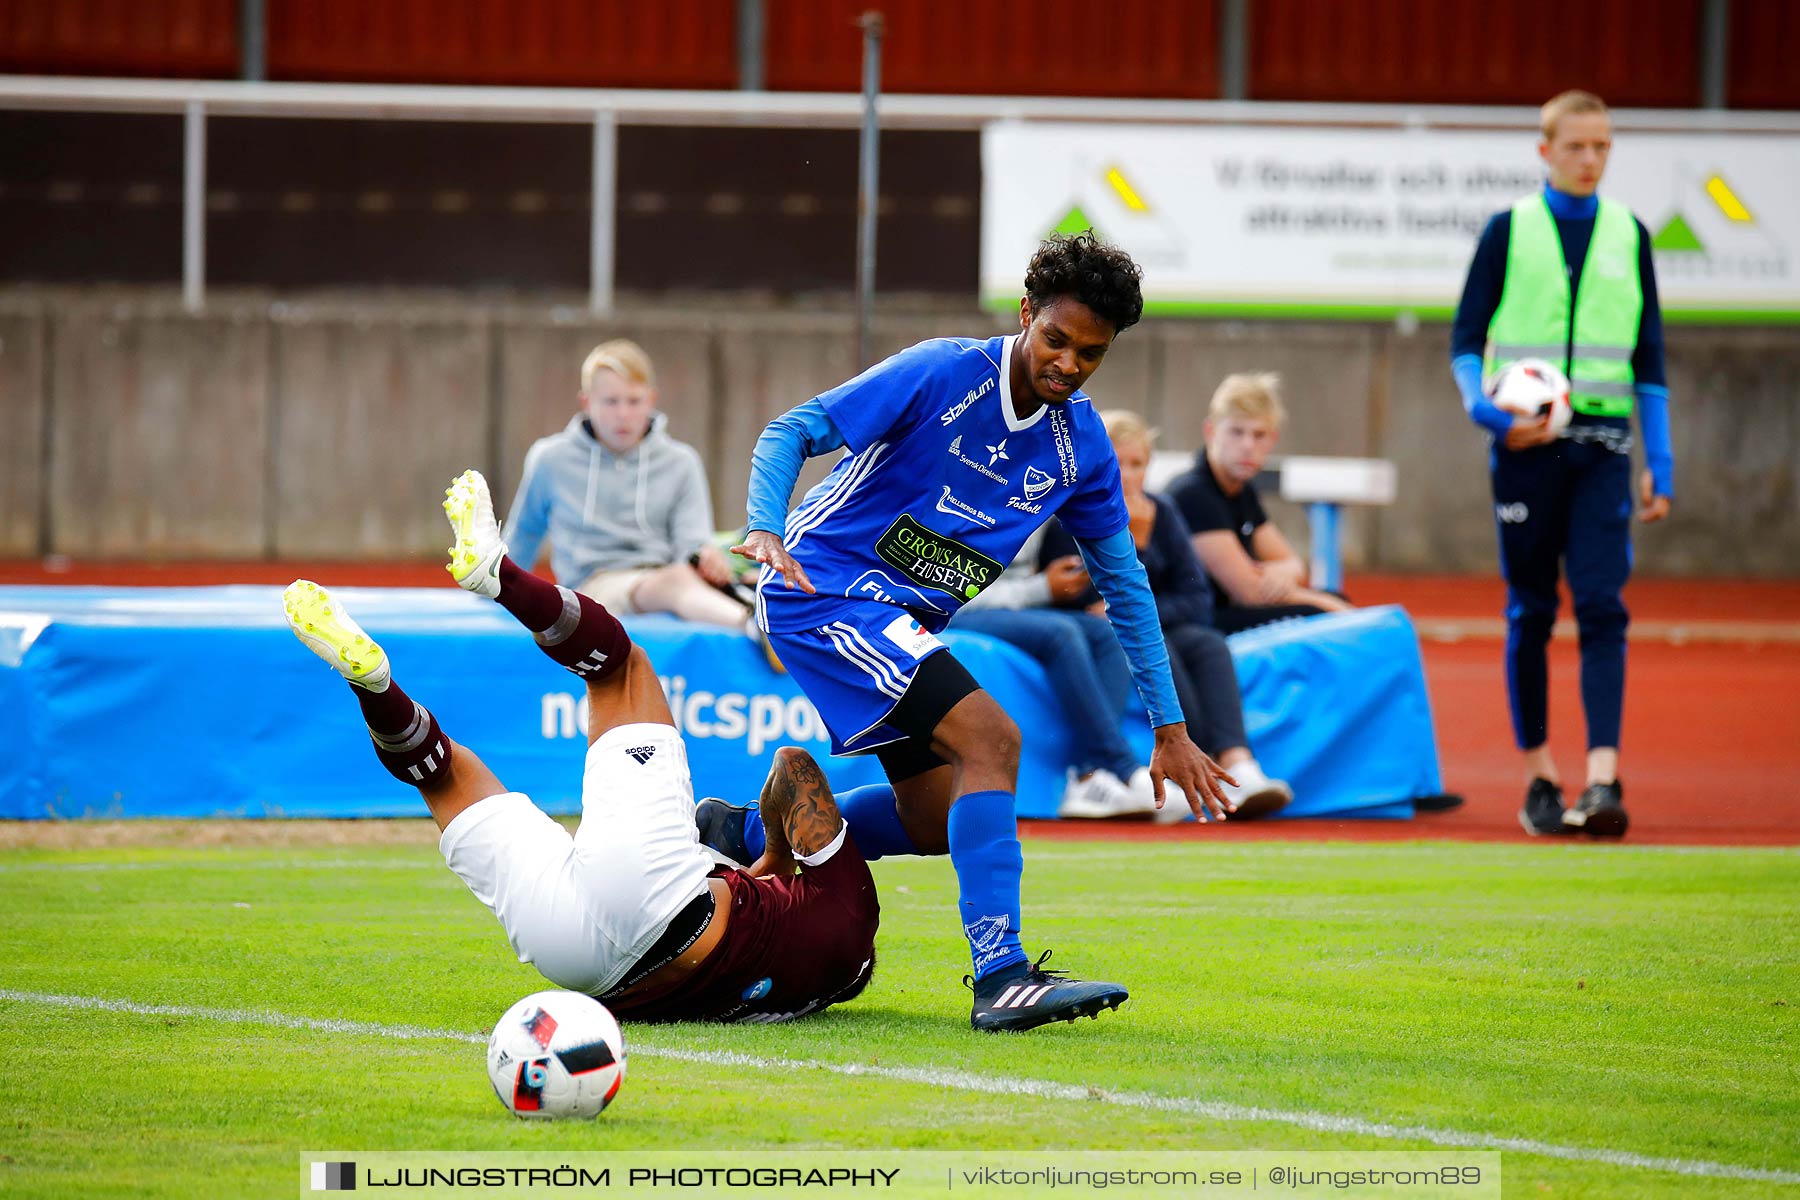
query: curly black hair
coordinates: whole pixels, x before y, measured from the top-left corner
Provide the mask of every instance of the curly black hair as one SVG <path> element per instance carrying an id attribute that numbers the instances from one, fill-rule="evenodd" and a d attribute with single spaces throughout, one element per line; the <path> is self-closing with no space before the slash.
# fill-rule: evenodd
<path id="1" fill-rule="evenodd" d="M 1112 324 L 1116 335 L 1138 322 L 1142 314 L 1141 269 L 1125 251 L 1104 243 L 1090 231 L 1072 235 L 1052 234 L 1035 252 L 1025 275 L 1025 290 L 1035 312 L 1061 297 L 1072 297 Z"/>

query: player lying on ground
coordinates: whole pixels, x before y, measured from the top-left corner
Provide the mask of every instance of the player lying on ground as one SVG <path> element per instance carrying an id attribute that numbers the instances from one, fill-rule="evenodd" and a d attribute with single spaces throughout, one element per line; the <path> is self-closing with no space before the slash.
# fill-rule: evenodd
<path id="1" fill-rule="evenodd" d="M 1022 855 L 1014 812 L 1021 731 L 936 637 L 959 607 L 994 582 L 1030 534 L 1056 514 L 1078 542 L 1156 729 L 1150 773 L 1160 808 L 1165 777 L 1188 796 L 1192 811 L 1223 819 L 1231 805 L 1221 786 L 1231 780 L 1190 740 L 1171 679 L 1158 613 L 1131 535 L 1113 448 L 1081 387 L 1142 309 L 1139 269 L 1124 252 L 1083 235 L 1046 240 L 1029 265 L 1016 335 L 982 340 L 945 338 L 922 342 L 778 418 L 764 431 L 754 451 L 743 553 L 761 562 L 757 619 L 783 665 L 816 706 L 832 735 L 834 754 L 876 753 L 892 786 L 858 790 L 843 808 L 867 854 L 949 854 L 958 877 L 961 920 L 974 963 L 972 1025 L 983 1030 L 1021 1029 L 1117 1006 L 1128 994 L 1120 985 L 1069 979 L 1031 963 L 1020 944 Z M 791 514 L 787 502 L 805 459 L 849 450 Z"/>
<path id="2" fill-rule="evenodd" d="M 871 977 L 879 909 L 873 881 L 815 761 L 800 748 L 782 747 L 761 794 L 769 834 L 767 851 L 752 872 L 720 868 L 697 840 L 691 779 L 685 750 L 650 660 L 601 604 L 524 571 L 504 555 L 483 479 L 470 471 L 453 484 L 445 505 L 457 530 L 450 571 L 466 589 L 495 598 L 528 629 L 548 656 L 585 680 L 590 712 L 581 822 L 572 836 L 522 794 L 508 791 L 471 750 L 451 740 L 393 678 L 388 658 L 324 588 L 301 579 L 283 595 L 287 618 L 296 635 L 347 680 L 364 714 L 378 760 L 395 777 L 418 788 L 442 832 L 439 845 L 449 866 L 497 916 L 521 962 L 531 962 L 553 984 L 595 996 L 626 1020 L 778 1021 L 813 1013 L 859 994 Z"/>

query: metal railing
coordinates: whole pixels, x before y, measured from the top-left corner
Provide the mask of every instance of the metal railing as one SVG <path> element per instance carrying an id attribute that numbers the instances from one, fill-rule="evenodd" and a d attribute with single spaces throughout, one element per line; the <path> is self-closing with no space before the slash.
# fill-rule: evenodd
<path id="1" fill-rule="evenodd" d="M 589 308 L 597 316 L 610 314 L 613 303 L 618 128 L 621 124 L 857 128 L 864 101 L 858 94 L 223 82 L 0 75 L 0 109 L 181 114 L 184 118 L 183 295 L 191 312 L 203 308 L 205 295 L 205 190 L 208 116 L 234 116 L 584 124 L 591 126 L 593 147 Z M 1536 108 L 1213 101 L 1132 100 L 890 94 L 881 97 L 880 122 L 884 129 L 971 130 L 1006 121 L 1362 128 L 1531 130 L 1537 124 Z M 1618 129 L 1634 132 L 1800 134 L 1800 112 L 1622 109 L 1613 114 Z"/>

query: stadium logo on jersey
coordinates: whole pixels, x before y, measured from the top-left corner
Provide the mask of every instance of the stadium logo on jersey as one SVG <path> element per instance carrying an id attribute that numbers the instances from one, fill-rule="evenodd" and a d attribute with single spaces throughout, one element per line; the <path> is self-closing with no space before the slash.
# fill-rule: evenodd
<path id="1" fill-rule="evenodd" d="M 995 525 L 995 518 L 955 497 L 949 485 L 944 485 L 942 494 L 936 505 L 936 511 L 973 520 L 990 527 Z"/>
<path id="2" fill-rule="evenodd" d="M 988 465 L 992 467 L 998 461 L 1010 461 L 1005 449 L 1007 439 L 1003 439 L 996 445 L 987 445 L 986 449 L 990 454 Z"/>
<path id="3" fill-rule="evenodd" d="M 655 746 L 641 746 L 627 749 L 626 753 L 636 761 L 640 766 L 645 765 L 655 752 Z"/>
<path id="4" fill-rule="evenodd" d="M 1033 466 L 1027 468 L 1023 481 L 1024 499 L 1033 501 L 1038 500 L 1055 486 L 1056 480 L 1051 476 Z"/>
<path id="5" fill-rule="evenodd" d="M 940 416 L 941 425 L 948 426 L 964 413 L 974 402 L 994 387 L 995 378 L 990 375 L 979 387 L 972 389 L 958 402 Z M 956 452 L 953 445 L 952 453 Z"/>
<path id="6" fill-rule="evenodd" d="M 943 591 L 964 600 L 972 598 L 1002 573 L 1002 564 L 962 543 L 925 527 L 908 515 L 902 513 L 877 540 L 875 548 L 879 556 L 913 582 Z"/>

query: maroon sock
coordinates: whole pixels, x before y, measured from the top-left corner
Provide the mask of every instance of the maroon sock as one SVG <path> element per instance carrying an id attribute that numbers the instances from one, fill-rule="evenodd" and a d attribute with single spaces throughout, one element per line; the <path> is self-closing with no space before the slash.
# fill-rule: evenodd
<path id="1" fill-rule="evenodd" d="M 546 655 L 576 675 L 589 680 L 603 679 L 625 665 L 631 649 L 631 641 L 623 626 L 600 603 L 572 590 L 557 586 L 563 609 L 551 626 L 533 635 Z"/>
<path id="2" fill-rule="evenodd" d="M 557 585 L 519 566 L 508 556 L 502 558 L 499 570 L 501 588 L 497 600 L 531 632 L 538 633 L 551 628 L 563 614 L 564 604 Z"/>
<path id="3" fill-rule="evenodd" d="M 545 653 L 560 665 L 586 679 L 604 678 L 625 664 L 632 642 L 620 623 L 597 601 L 522 569 L 508 557 L 503 557 L 499 571 L 501 589 L 497 600 L 529 630 Z"/>
<path id="4" fill-rule="evenodd" d="M 386 689 L 378 693 L 353 684 L 378 760 L 397 780 L 423 788 L 433 786 L 449 773 L 450 745 L 430 711 L 413 701 L 391 678 Z"/>
<path id="5" fill-rule="evenodd" d="M 413 722 L 417 705 L 390 676 L 386 689 L 376 692 L 355 683 L 348 684 L 361 707 L 363 718 L 374 736 L 393 737 L 403 735 Z"/>

